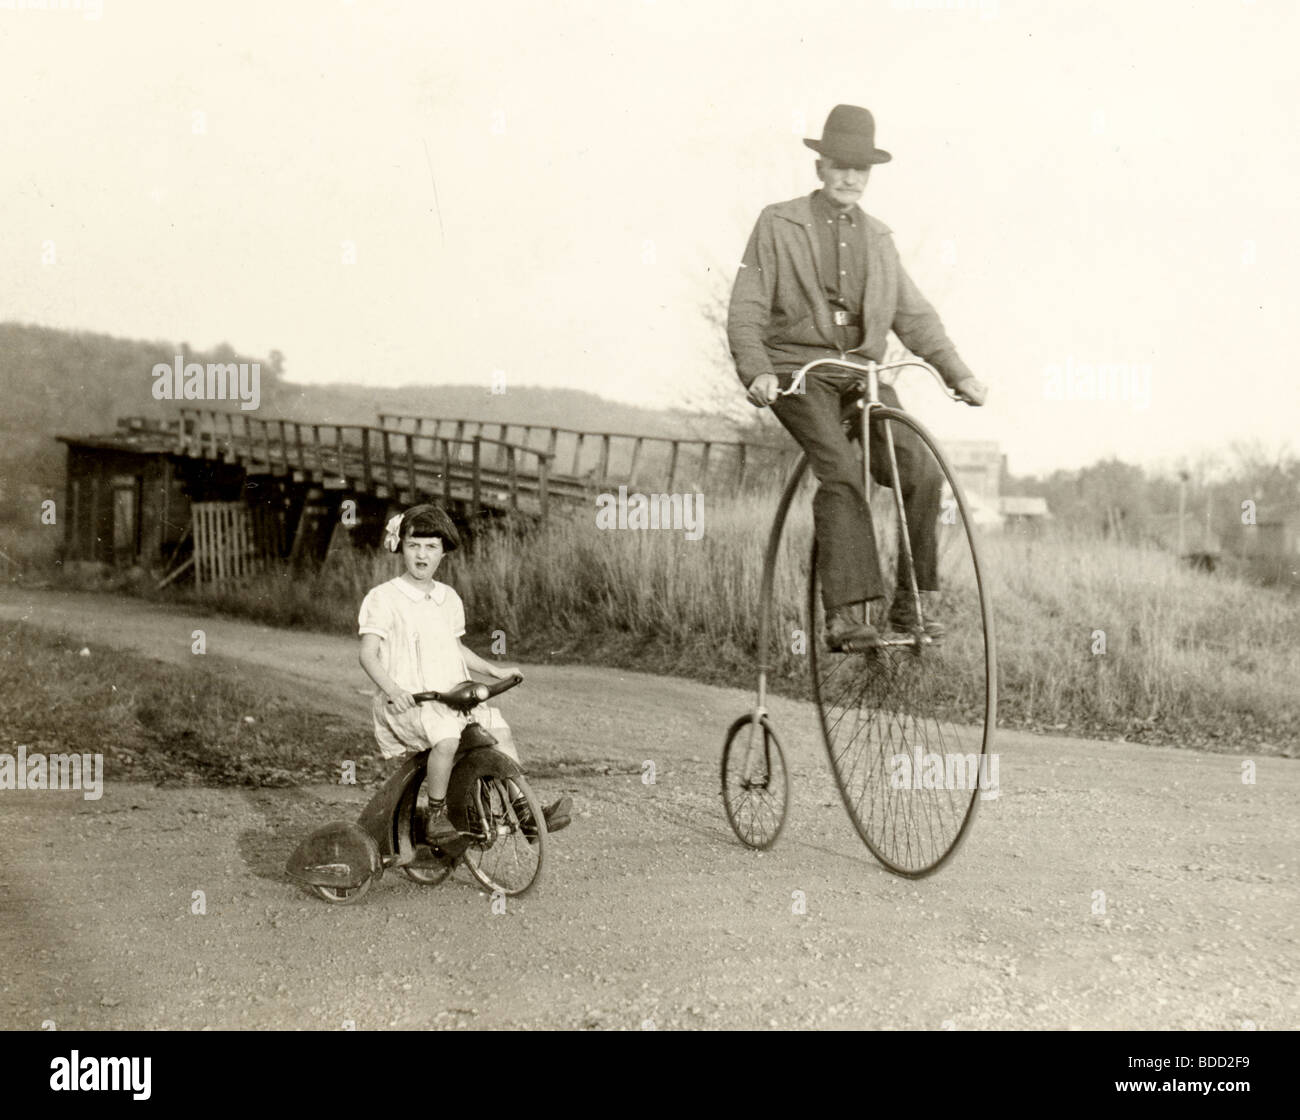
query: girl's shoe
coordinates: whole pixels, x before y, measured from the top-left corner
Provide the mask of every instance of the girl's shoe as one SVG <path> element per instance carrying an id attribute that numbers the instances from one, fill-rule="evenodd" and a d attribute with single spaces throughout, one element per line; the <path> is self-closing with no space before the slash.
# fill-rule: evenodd
<path id="1" fill-rule="evenodd" d="M 438 846 L 455 840 L 460 837 L 460 833 L 446 815 L 445 805 L 436 809 L 430 808 L 425 809 L 424 828 L 425 842 L 431 846 Z"/>

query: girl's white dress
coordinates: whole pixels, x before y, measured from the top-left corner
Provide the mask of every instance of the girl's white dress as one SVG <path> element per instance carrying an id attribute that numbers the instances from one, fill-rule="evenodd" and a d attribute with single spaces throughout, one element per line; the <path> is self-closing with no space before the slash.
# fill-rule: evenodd
<path id="1" fill-rule="evenodd" d="M 405 578 L 397 577 L 372 589 L 364 599 L 358 615 L 359 634 L 375 633 L 380 639 L 380 661 L 388 675 L 402 688 L 413 693 L 428 690 L 444 691 L 470 678 L 459 648 L 459 638 L 466 632 L 464 606 L 458 594 L 449 586 L 434 580 L 423 590 Z M 441 740 L 458 738 L 468 719 L 439 703 L 425 702 L 400 715 L 393 710 L 382 691 L 377 689 L 371 705 L 376 741 L 385 759 L 431 747 Z M 496 709 L 475 708 L 475 719 L 488 729 L 504 730 L 507 726 Z"/>

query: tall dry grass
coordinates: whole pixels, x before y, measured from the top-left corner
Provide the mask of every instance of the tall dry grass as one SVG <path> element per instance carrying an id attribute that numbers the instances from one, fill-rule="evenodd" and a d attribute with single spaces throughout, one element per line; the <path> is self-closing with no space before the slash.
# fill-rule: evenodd
<path id="1" fill-rule="evenodd" d="M 1183 567 L 1170 553 L 1057 531 L 1038 537 L 985 533 L 982 548 L 998 638 L 1000 723 L 1200 746 L 1292 753 L 1299 748 L 1300 598 Z M 509 659 L 558 659 L 632 667 L 745 686 L 753 683 L 763 551 L 777 497 L 753 494 L 705 502 L 703 538 L 689 542 L 681 531 L 596 530 L 594 510 L 566 511 L 535 532 L 493 531 L 445 562 L 439 576 L 457 588 L 465 603 L 473 640 L 484 652 L 494 630 L 505 632 Z M 275 624 L 354 632 L 355 612 L 366 589 L 401 572 L 395 556 L 355 554 L 310 578 L 271 576 L 215 605 Z M 806 500 L 792 509 L 775 586 L 775 689 L 806 696 L 807 659 L 791 651 L 790 633 L 804 627 L 811 524 Z M 954 676 L 969 675 L 979 644 L 952 640 L 945 653 L 954 660 Z"/>

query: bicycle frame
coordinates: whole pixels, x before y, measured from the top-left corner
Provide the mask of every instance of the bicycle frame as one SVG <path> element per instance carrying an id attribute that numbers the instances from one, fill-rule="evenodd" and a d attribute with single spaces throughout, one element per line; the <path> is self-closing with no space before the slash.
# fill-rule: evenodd
<path id="1" fill-rule="evenodd" d="M 771 636 L 771 601 L 777 556 L 788 510 L 808 468 L 808 457 L 804 453 L 794 467 L 781 496 L 766 549 L 760 595 L 761 607 L 759 625 L 758 688 L 747 746 L 745 772 L 749 773 L 754 745 L 754 734 L 766 713 L 766 698 Z M 860 435 L 863 452 L 863 494 L 870 494 L 870 418 L 873 411 L 886 407 L 879 399 L 880 373 L 912 366 L 925 369 L 938 381 L 944 393 L 954 400 L 962 399 L 943 380 L 938 371 L 928 364 L 917 360 L 906 360 L 883 364 L 870 360 L 862 364 L 848 359 L 849 351 L 838 358 L 817 359 L 800 368 L 796 373 L 789 388 L 781 392 L 781 396 L 803 394 L 808 374 L 819 367 L 833 367 L 861 374 L 864 394 L 860 403 Z M 903 499 L 898 481 L 898 470 L 892 432 L 887 424 L 884 430 L 891 475 L 894 500 L 908 573 L 909 587 L 919 628 L 923 626 L 923 617 Z M 910 645 L 920 640 L 914 636 L 894 640 L 882 639 L 885 645 Z"/>

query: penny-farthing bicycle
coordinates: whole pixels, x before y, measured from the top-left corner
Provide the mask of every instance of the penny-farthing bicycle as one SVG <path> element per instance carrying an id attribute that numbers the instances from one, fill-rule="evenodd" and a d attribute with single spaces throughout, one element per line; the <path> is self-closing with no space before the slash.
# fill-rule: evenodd
<path id="1" fill-rule="evenodd" d="M 814 361 L 799 371 L 786 393 L 799 392 L 820 366 L 858 376 L 864 394 L 845 426 L 859 446 L 869 448 L 862 461 L 886 595 L 870 604 L 870 620 L 881 636 L 878 645 L 828 653 L 817 566 L 817 547 L 813 544 L 808 576 L 806 647 L 822 739 L 845 807 L 858 834 L 885 869 L 915 879 L 936 871 L 954 852 L 970 827 L 996 716 L 996 669 L 991 605 L 980 563 L 971 511 L 955 475 L 932 436 L 912 416 L 879 401 L 880 374 L 914 365 L 931 372 L 949 397 L 959 399 L 924 362 L 860 363 L 843 358 Z M 768 541 L 761 586 L 757 694 L 753 709 L 730 725 L 722 755 L 722 794 L 727 816 L 739 840 L 754 849 L 770 849 L 778 839 L 788 814 L 789 784 L 784 756 L 766 707 L 769 672 L 773 669 L 773 586 L 787 515 L 809 467 L 806 455 L 798 461 L 782 493 Z M 938 600 L 918 582 L 918 525 L 909 526 L 899 467 L 900 449 L 909 456 L 909 479 L 919 470 L 938 471 L 943 481 L 936 530 Z"/>

